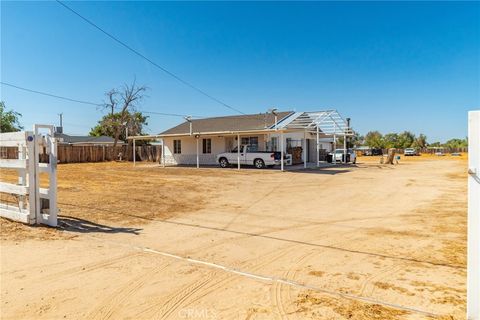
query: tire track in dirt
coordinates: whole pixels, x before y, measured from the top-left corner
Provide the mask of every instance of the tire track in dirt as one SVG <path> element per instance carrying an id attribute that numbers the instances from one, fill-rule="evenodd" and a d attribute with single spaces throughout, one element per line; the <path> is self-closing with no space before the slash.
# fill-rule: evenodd
<path id="1" fill-rule="evenodd" d="M 140 289 L 144 286 L 146 282 L 150 279 L 152 275 L 168 267 L 171 263 L 164 263 L 142 274 L 134 279 L 130 281 L 125 285 L 118 289 L 100 303 L 99 303 L 97 308 L 90 312 L 87 318 L 90 319 L 110 319 L 116 311 L 120 310 L 123 303 L 127 301 Z"/>
<path id="2" fill-rule="evenodd" d="M 86 265 L 82 265 L 73 267 L 51 274 L 41 277 L 38 281 L 44 282 L 47 280 L 59 280 L 59 278 L 77 276 L 81 274 L 89 272 L 106 267 L 113 265 L 123 260 L 136 256 L 143 254 L 139 252 L 133 252 L 132 252 L 96 262 L 91 263 Z"/>
<path id="3" fill-rule="evenodd" d="M 401 270 L 403 266 L 399 263 L 396 263 L 391 266 L 385 268 L 379 272 L 371 275 L 369 276 L 363 281 L 361 286 L 359 296 L 364 296 L 365 292 L 367 297 L 371 297 L 372 296 L 375 289 L 375 286 L 371 283 L 374 281 L 380 281 L 384 279 L 388 276 L 392 274 Z"/>
<path id="4" fill-rule="evenodd" d="M 286 311 L 284 301 L 286 300 L 282 297 L 282 293 L 285 286 L 279 282 L 274 282 L 271 289 L 271 300 L 273 305 L 277 308 L 282 320 L 289 312 Z M 299 263 L 303 262 L 308 257 L 314 254 L 314 252 L 309 252 L 305 254 L 296 259 L 296 263 L 294 267 L 287 269 L 283 274 L 281 278 L 293 280 L 295 278 L 289 279 L 292 271 L 296 273 L 296 269 L 295 267 L 299 267 Z M 287 289 L 290 290 L 290 286 L 289 285 Z"/>
<path id="5" fill-rule="evenodd" d="M 207 279 L 203 278 L 185 286 L 169 297 L 167 301 L 158 303 L 144 310 L 136 316 L 145 315 L 159 306 L 162 306 L 159 312 L 159 315 L 154 317 L 156 319 L 168 319 L 174 312 L 180 308 L 184 308 L 206 296 L 214 292 L 221 286 L 223 286 L 238 278 L 238 275 L 230 274 L 222 274 L 217 271 L 209 272 Z M 276 261 L 288 254 L 292 250 L 294 246 L 285 249 L 280 252 L 276 251 L 270 253 L 262 256 L 262 262 L 258 264 L 254 264 L 259 258 L 250 259 L 246 264 L 242 264 L 242 267 L 251 265 L 253 267 L 248 271 L 256 271 L 261 268 Z"/>

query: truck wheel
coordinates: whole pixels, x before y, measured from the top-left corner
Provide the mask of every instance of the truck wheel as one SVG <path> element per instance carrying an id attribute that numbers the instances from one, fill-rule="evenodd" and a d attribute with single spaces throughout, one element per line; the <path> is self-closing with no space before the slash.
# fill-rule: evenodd
<path id="1" fill-rule="evenodd" d="M 221 158 L 219 161 L 220 166 L 223 168 L 227 168 L 229 165 L 229 163 L 227 159 L 225 158 Z"/>
<path id="2" fill-rule="evenodd" d="M 261 159 L 255 159 L 254 161 L 254 165 L 257 169 L 261 169 L 265 168 L 265 164 L 263 160 Z"/>

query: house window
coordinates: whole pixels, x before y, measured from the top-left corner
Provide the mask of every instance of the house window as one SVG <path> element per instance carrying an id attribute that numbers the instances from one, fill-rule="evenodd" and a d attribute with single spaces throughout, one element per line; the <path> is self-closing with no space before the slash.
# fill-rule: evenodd
<path id="1" fill-rule="evenodd" d="M 258 151 L 258 137 L 256 136 L 252 137 L 243 137 L 241 138 L 241 142 L 242 144 L 246 144 L 250 146 L 249 150 L 254 151 Z"/>
<path id="2" fill-rule="evenodd" d="M 278 137 L 271 137 L 271 142 L 270 151 L 277 151 L 278 149 Z"/>
<path id="3" fill-rule="evenodd" d="M 210 154 L 211 152 L 211 139 L 203 139 L 203 153 L 206 154 Z"/>
<path id="4" fill-rule="evenodd" d="M 181 154 L 181 140 L 173 140 L 174 148 L 174 154 Z"/>

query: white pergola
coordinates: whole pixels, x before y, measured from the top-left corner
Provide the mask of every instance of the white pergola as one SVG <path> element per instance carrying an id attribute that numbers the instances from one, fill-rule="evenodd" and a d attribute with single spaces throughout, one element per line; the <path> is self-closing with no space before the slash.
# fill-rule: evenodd
<path id="1" fill-rule="evenodd" d="M 327 135 L 333 136 L 334 142 L 334 150 L 336 150 L 336 141 L 337 135 L 342 135 L 344 144 L 344 160 L 346 163 L 346 155 L 347 151 L 346 142 L 346 136 L 353 136 L 353 130 L 349 126 L 348 122 L 344 120 L 336 110 L 326 110 L 328 111 L 306 112 L 298 112 L 277 124 L 276 129 L 281 132 L 281 142 L 283 143 L 283 133 L 286 131 L 304 131 L 304 136 L 303 143 L 305 144 L 307 132 L 316 133 L 316 140 L 317 168 L 319 165 L 319 139 L 320 133 Z M 305 160 L 306 157 L 306 145 L 302 145 Z M 282 171 L 283 169 L 283 145 L 282 146 Z M 336 163 L 336 158 L 334 155 L 333 159 L 333 163 Z M 306 161 L 304 161 L 304 166 L 306 169 Z"/>
<path id="2" fill-rule="evenodd" d="M 283 120 L 279 122 L 275 120 L 275 124 L 268 128 L 257 130 L 221 131 L 209 132 L 195 132 L 190 121 L 190 133 L 135 136 L 126 137 L 128 140 L 132 140 L 133 144 L 133 163 L 136 164 L 135 145 L 136 140 L 162 140 L 162 163 L 165 167 L 164 138 L 193 136 L 197 138 L 197 146 L 196 150 L 197 160 L 197 168 L 200 168 L 199 159 L 199 152 L 198 141 L 200 136 L 216 136 L 221 135 L 237 137 L 238 163 L 238 169 L 240 169 L 240 136 L 244 134 L 280 134 L 281 164 L 281 170 L 284 171 L 284 156 L 285 152 L 284 139 L 284 133 L 289 132 L 304 132 L 304 137 L 302 145 L 305 169 L 307 165 L 306 156 L 306 133 L 316 134 L 316 147 L 317 153 L 316 165 L 319 166 L 319 143 L 320 135 L 333 137 L 334 141 L 334 149 L 336 149 L 336 139 L 338 135 L 343 136 L 345 161 L 347 152 L 346 143 L 346 137 L 354 134 L 348 123 L 340 115 L 336 110 L 326 110 L 328 111 L 308 112 L 297 112 Z M 336 163 L 335 155 L 332 162 Z"/>

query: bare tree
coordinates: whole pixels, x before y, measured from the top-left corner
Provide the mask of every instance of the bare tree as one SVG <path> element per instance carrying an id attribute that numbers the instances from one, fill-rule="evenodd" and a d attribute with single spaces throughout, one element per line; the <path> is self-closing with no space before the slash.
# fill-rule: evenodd
<path id="1" fill-rule="evenodd" d="M 146 86 L 137 86 L 135 79 L 131 85 L 126 84 L 118 89 L 113 89 L 106 93 L 109 101 L 105 104 L 105 108 L 109 109 L 112 116 L 117 113 L 117 117 L 111 117 L 111 127 L 113 128 L 114 138 L 114 148 L 117 144 L 121 133 L 128 126 L 129 114 L 135 112 L 139 104 L 145 96 Z"/>

